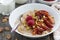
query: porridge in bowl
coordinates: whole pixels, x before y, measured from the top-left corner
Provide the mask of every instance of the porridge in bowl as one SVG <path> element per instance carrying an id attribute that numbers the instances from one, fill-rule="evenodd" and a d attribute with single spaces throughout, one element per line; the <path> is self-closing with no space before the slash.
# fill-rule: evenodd
<path id="1" fill-rule="evenodd" d="M 20 21 L 21 21 L 21 24 L 17 27 L 19 28 L 17 28 L 19 32 L 24 33 L 35 35 L 41 35 L 46 34 L 50 32 L 51 32 L 52 29 L 55 22 L 54 21 L 54 17 L 50 15 L 48 11 L 44 10 L 35 10 L 33 11 L 29 11 L 23 14 Z"/>

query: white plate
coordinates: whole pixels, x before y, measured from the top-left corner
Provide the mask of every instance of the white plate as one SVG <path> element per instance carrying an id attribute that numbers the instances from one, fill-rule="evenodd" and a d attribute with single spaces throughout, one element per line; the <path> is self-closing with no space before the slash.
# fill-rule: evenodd
<path id="1" fill-rule="evenodd" d="M 35 10 L 33 9 L 43 10 L 47 10 L 48 11 L 50 15 L 54 16 L 55 24 L 52 31 L 50 33 L 42 35 L 38 35 L 32 36 L 33 35 L 22 34 L 20 31 L 19 33 L 17 29 L 16 31 L 17 33 L 27 37 L 34 38 L 42 37 L 50 34 L 55 31 L 57 31 L 55 30 L 59 27 L 60 23 L 60 17 L 57 11 L 54 9 L 46 5 L 42 4 L 34 3 L 30 3 L 32 4 L 26 4 L 19 7 L 13 11 L 12 12 L 9 18 L 9 23 L 12 28 L 14 28 L 16 24 L 16 22 L 15 24 L 16 20 L 18 20 L 20 15 L 24 13 L 29 10 Z"/>

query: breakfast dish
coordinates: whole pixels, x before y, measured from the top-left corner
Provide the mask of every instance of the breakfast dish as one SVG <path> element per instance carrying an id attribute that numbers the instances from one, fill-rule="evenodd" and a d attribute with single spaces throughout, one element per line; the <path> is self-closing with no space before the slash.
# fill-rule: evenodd
<path id="1" fill-rule="evenodd" d="M 19 25 L 17 29 L 19 29 L 17 30 L 22 33 L 26 32 L 24 33 L 29 33 L 33 35 L 39 35 L 46 34 L 50 32 L 51 32 L 52 29 L 55 22 L 54 19 L 54 17 L 50 15 L 48 11 L 44 10 L 35 10 L 33 11 L 29 11 L 22 15 L 21 20 L 21 25 Z"/>
<path id="2" fill-rule="evenodd" d="M 53 0 L 43 0 L 46 1 L 55 1 Z"/>

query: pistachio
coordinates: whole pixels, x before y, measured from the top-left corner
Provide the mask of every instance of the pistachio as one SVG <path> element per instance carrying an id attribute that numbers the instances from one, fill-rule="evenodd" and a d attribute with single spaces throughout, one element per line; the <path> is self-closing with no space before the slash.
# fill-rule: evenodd
<path id="1" fill-rule="evenodd" d="M 8 20 L 4 18 L 5 19 L 2 19 L 3 24 L 4 23 L 8 21 Z"/>
<path id="2" fill-rule="evenodd" d="M 9 27 L 5 27 L 5 30 L 8 31 L 11 29 Z"/>
<path id="3" fill-rule="evenodd" d="M 2 27 L 0 27 L 0 33 L 3 32 L 4 28 Z"/>
<path id="4" fill-rule="evenodd" d="M 6 39 L 10 40 L 11 38 L 11 34 L 7 34 L 6 37 Z"/>

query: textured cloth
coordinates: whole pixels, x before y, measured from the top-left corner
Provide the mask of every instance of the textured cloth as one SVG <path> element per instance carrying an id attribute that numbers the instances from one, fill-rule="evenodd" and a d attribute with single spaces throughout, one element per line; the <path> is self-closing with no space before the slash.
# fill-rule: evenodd
<path id="1" fill-rule="evenodd" d="M 53 34 L 54 40 L 60 40 L 60 26 Z M 52 7 L 57 11 L 59 12 L 57 13 L 60 13 L 60 6 L 60 2 L 58 2 L 52 5 Z M 57 6 L 57 7 L 56 8 L 56 6 Z M 58 10 L 58 9 L 59 9 L 59 10 Z M 60 15 L 60 14 L 59 14 L 59 15 Z"/>

